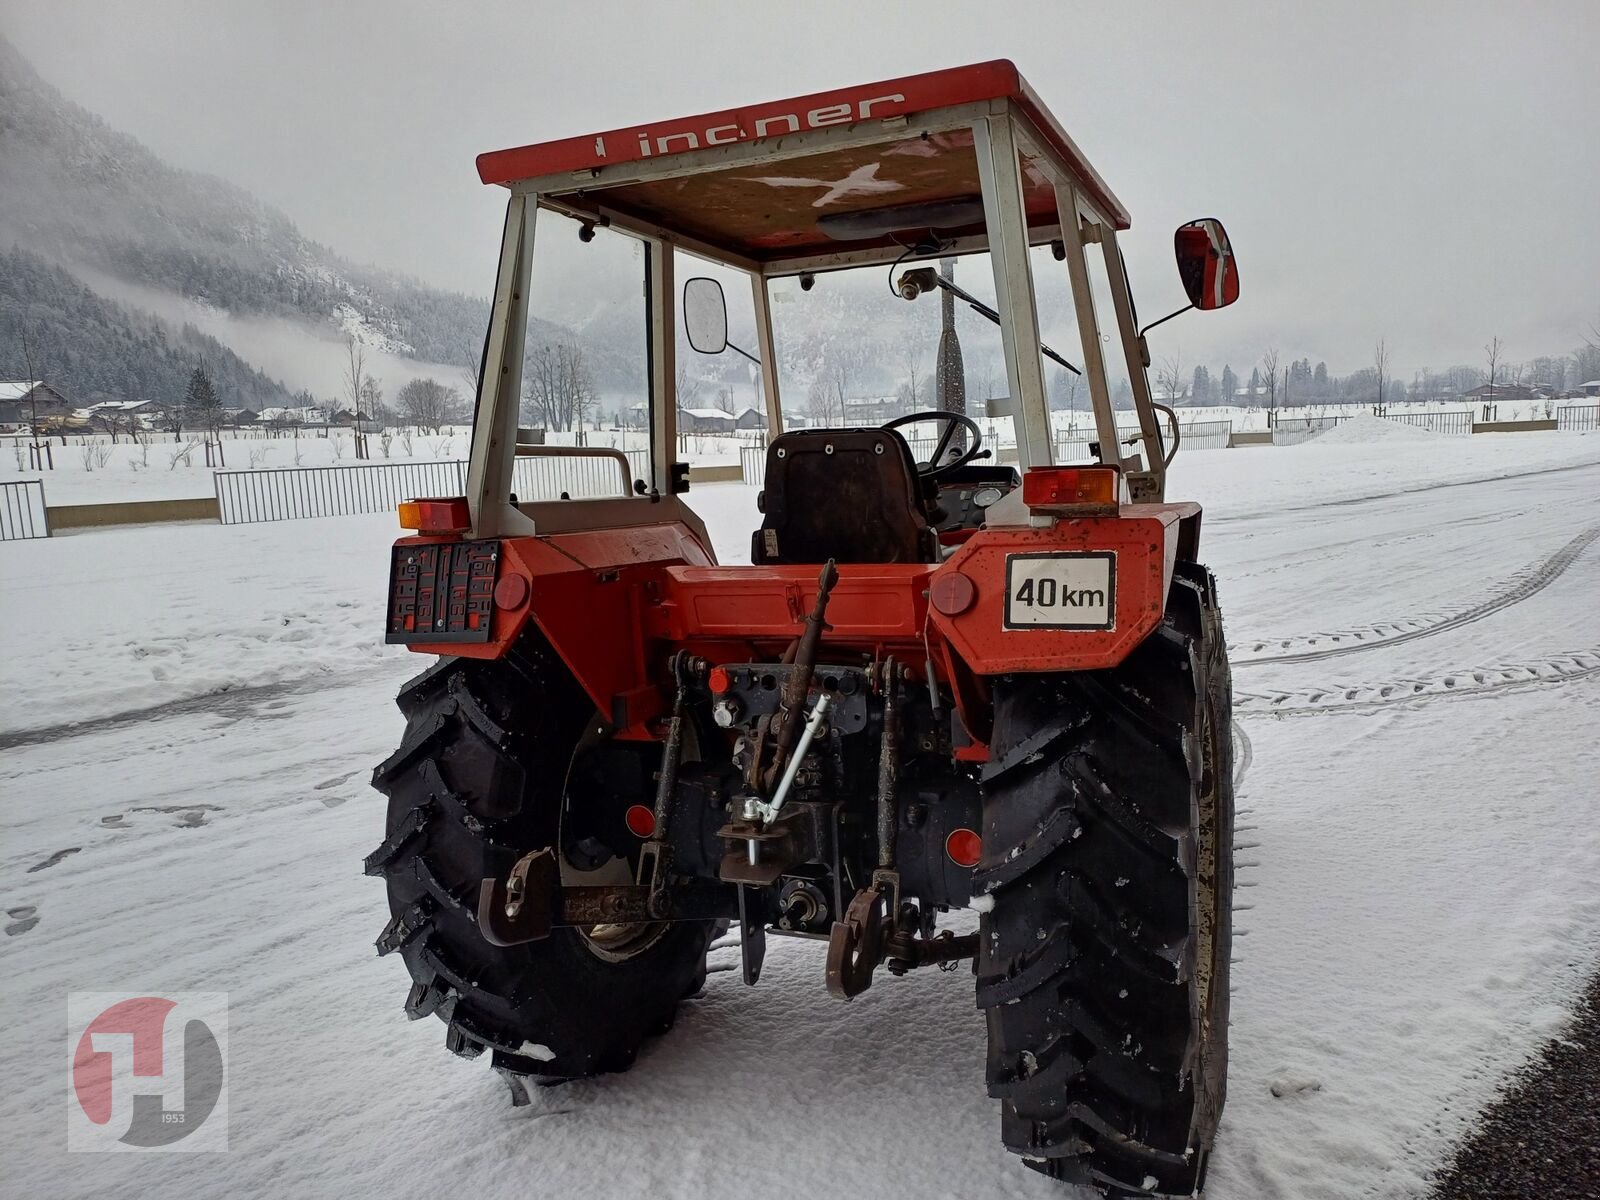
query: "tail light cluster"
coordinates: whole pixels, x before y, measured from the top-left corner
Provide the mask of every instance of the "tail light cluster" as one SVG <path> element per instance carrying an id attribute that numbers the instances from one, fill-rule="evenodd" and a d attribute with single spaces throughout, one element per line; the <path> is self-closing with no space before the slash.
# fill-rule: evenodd
<path id="1" fill-rule="evenodd" d="M 1120 472 L 1114 467 L 1051 467 L 1031 467 L 1023 477 L 1022 491 L 1024 504 L 1033 512 L 1060 515 L 1114 514 L 1118 506 Z"/>
<path id="2" fill-rule="evenodd" d="M 463 497 L 449 498 L 424 498 L 404 501 L 398 507 L 399 524 L 403 528 L 425 535 L 448 535 L 466 533 L 471 527 L 471 515 L 467 499 Z"/>

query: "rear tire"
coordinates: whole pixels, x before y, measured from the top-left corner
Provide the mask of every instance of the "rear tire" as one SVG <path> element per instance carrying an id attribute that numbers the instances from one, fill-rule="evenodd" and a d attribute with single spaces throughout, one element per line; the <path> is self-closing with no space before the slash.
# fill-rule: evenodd
<path id="1" fill-rule="evenodd" d="M 1051 676 L 1011 676 L 995 686 L 995 738 L 984 780 L 984 857 L 974 881 L 974 895 L 991 894 L 993 907 L 981 915 L 977 1002 L 987 1015 L 989 1093 L 1002 1101 L 1002 1134 L 1005 1145 L 1051 1177 L 1133 1196 L 1197 1194 L 1225 1099 L 1231 926 L 1233 817 L 1230 678 L 1213 580 L 1203 567 L 1179 563 L 1162 625 L 1115 670 Z"/>
<path id="2" fill-rule="evenodd" d="M 548 939 L 511 947 L 494 947 L 480 935 L 475 913 L 480 880 L 506 874 L 523 853 L 559 842 L 563 799 L 571 760 L 595 712 L 562 664 L 542 641 L 526 640 L 500 661 L 444 660 L 406 685 L 396 700 L 408 721 L 401 748 L 374 771 L 373 786 L 389 798 L 386 841 L 366 859 L 366 871 L 386 879 L 391 920 L 376 942 L 380 955 L 399 951 L 413 979 L 405 1010 L 414 1019 L 433 1013 L 447 1024 L 446 1047 L 465 1058 L 491 1051 L 494 1067 L 518 1074 L 570 1079 L 628 1068 L 645 1038 L 671 1027 L 679 1000 L 698 993 L 705 980 L 705 957 L 714 922 L 554 930 Z"/>

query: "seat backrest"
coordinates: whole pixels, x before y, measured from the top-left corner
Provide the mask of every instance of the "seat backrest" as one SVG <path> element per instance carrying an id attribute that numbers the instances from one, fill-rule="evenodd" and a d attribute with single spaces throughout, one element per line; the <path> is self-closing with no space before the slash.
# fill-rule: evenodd
<path id="1" fill-rule="evenodd" d="M 806 430 L 782 433 L 769 444 L 761 506 L 764 522 L 753 538 L 752 561 L 757 564 L 792 563 L 896 563 L 937 561 L 937 540 L 927 518 L 915 464 L 905 440 L 895 431 L 874 428 Z"/>

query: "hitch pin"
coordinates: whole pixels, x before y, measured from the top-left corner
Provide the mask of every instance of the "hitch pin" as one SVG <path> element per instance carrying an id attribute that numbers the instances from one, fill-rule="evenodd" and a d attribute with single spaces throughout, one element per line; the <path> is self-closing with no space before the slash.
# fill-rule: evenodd
<path id="1" fill-rule="evenodd" d="M 770 802 L 755 806 L 763 825 L 770 826 L 776 819 L 812 741 L 822 725 L 830 703 L 830 696 L 824 691 L 808 716 L 796 746 Z M 750 865 L 756 865 L 758 860 L 758 841 L 749 838 L 747 845 Z"/>

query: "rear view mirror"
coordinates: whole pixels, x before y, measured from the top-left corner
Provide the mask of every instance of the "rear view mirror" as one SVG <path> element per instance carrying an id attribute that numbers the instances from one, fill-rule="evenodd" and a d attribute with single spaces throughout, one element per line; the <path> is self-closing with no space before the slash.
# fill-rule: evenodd
<path id="1" fill-rule="evenodd" d="M 1175 251 L 1180 277 L 1191 305 L 1200 310 L 1218 309 L 1232 304 L 1239 296 L 1239 279 L 1237 267 L 1226 231 L 1217 219 L 1205 218 L 1189 222 L 1179 227 L 1175 234 Z"/>
<path id="2" fill-rule="evenodd" d="M 726 303 L 722 288 L 718 281 L 707 277 L 695 277 L 686 281 L 683 293 L 683 312 L 686 335 L 692 348 L 699 353 L 711 355 L 722 353 L 728 347 L 728 329 Z"/>

